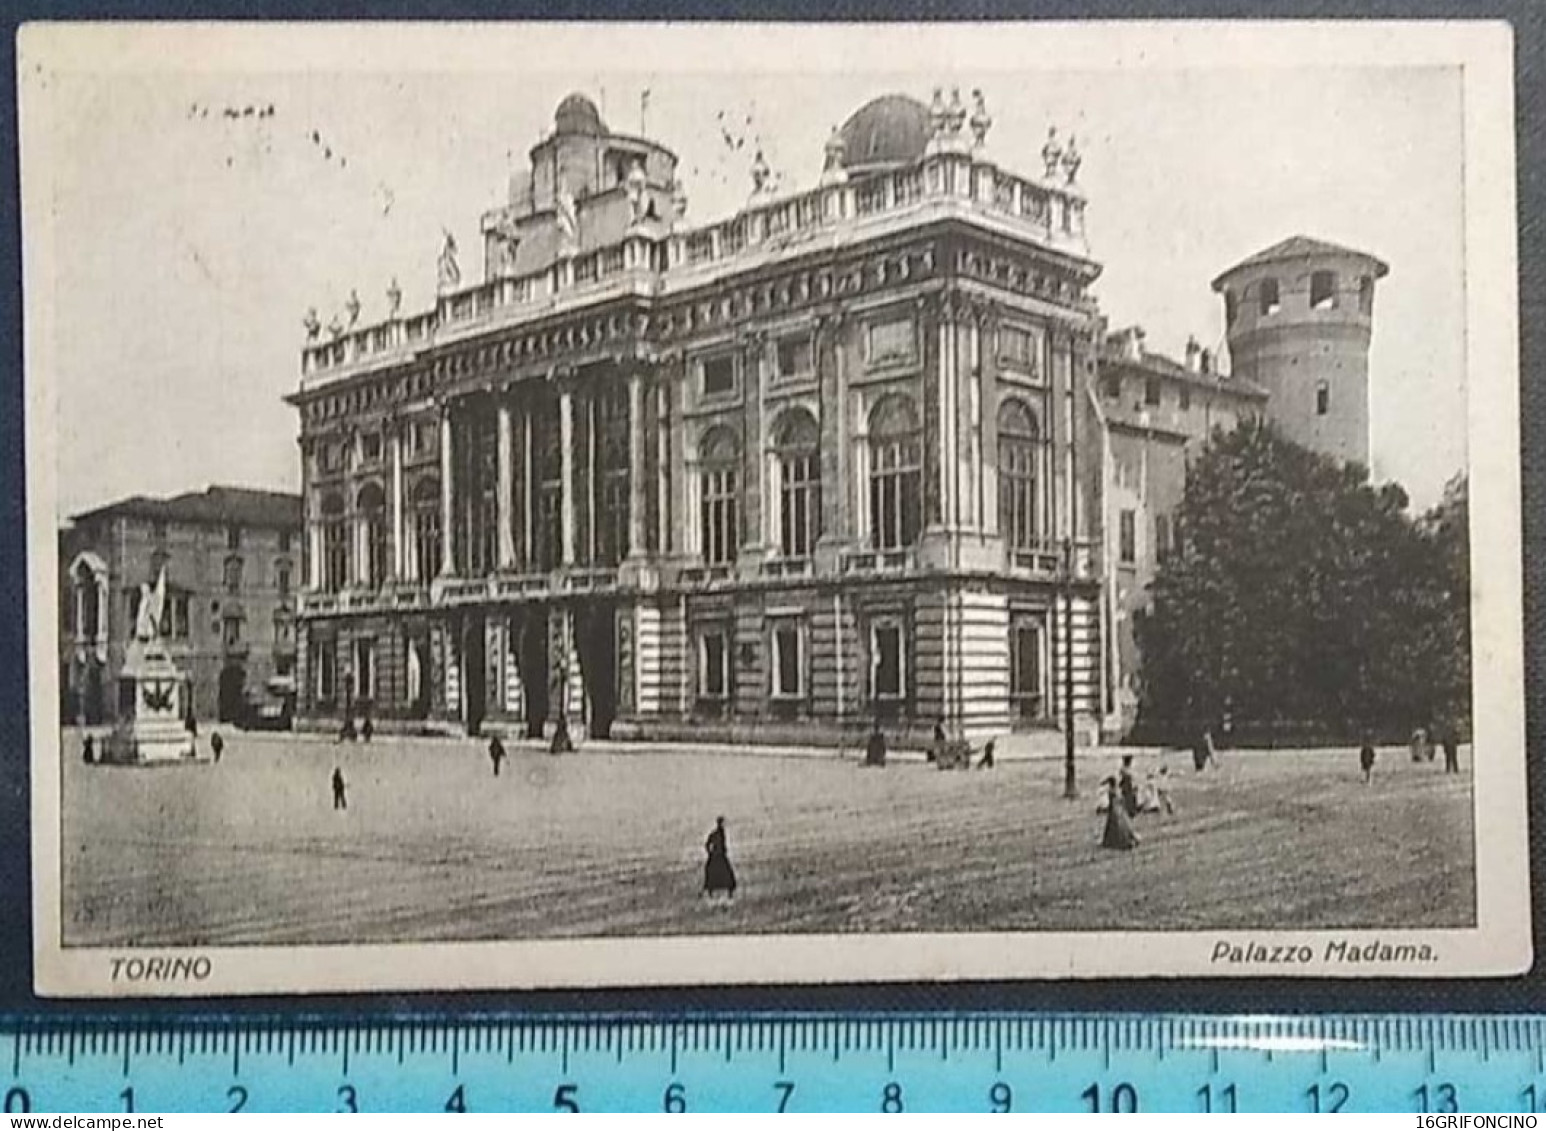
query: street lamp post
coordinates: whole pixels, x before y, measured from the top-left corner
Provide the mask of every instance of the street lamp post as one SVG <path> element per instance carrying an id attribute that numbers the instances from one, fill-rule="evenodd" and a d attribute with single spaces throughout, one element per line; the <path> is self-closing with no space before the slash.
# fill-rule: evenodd
<path id="1" fill-rule="evenodd" d="M 1075 763 L 1073 650 L 1072 620 L 1073 616 L 1073 544 L 1071 539 L 1064 539 L 1063 546 L 1061 577 L 1062 581 L 1064 653 L 1063 677 L 1064 737 L 1065 741 L 1064 760 L 1064 797 L 1071 800 L 1078 798 L 1078 792 Z"/>

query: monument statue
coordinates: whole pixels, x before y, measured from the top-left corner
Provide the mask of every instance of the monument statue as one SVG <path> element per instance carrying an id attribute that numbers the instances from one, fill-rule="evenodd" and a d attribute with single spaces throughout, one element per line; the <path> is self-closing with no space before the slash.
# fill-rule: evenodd
<path id="1" fill-rule="evenodd" d="M 1082 158 L 1077 149 L 1075 136 L 1071 134 L 1067 145 L 1062 156 L 1062 165 L 1068 185 L 1072 185 L 1075 181 L 1082 162 Z"/>
<path id="2" fill-rule="evenodd" d="M 165 604 L 165 595 L 166 575 L 163 567 L 154 586 L 149 583 L 141 583 L 138 615 L 136 620 L 135 639 L 150 643 L 160 638 L 160 627 Z"/>
<path id="3" fill-rule="evenodd" d="M 350 328 L 354 327 L 358 321 L 362 309 L 362 305 L 356 289 L 352 288 L 345 305 L 345 309 L 348 316 L 348 324 Z"/>
<path id="4" fill-rule="evenodd" d="M 394 275 L 386 292 L 389 317 L 396 318 L 400 310 L 403 295 L 397 279 Z"/>
<path id="5" fill-rule="evenodd" d="M 303 325 L 306 331 L 307 341 L 312 342 L 316 341 L 320 335 L 322 326 L 315 307 L 310 307 L 307 311 L 303 321 Z"/>
<path id="6" fill-rule="evenodd" d="M 134 764 L 203 760 L 203 756 L 185 724 L 191 709 L 188 679 L 171 655 L 163 639 L 161 626 L 166 607 L 167 588 L 166 569 L 162 567 L 154 584 L 141 583 L 133 639 L 128 642 L 119 675 L 121 714 L 104 745 L 105 760 Z"/>
<path id="7" fill-rule="evenodd" d="M 986 136 L 992 124 L 992 119 L 987 110 L 984 95 L 981 89 L 974 89 L 972 93 L 973 109 L 969 124 L 973 134 L 975 147 L 981 149 L 985 144 Z"/>

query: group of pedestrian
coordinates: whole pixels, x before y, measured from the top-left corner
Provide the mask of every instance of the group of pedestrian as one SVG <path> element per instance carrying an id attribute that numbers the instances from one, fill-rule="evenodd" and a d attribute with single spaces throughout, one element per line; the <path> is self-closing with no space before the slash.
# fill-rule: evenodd
<path id="1" fill-rule="evenodd" d="M 342 723 L 337 738 L 337 743 L 362 741 L 367 744 L 371 742 L 374 732 L 373 722 L 369 714 L 364 715 L 357 728 L 355 719 L 352 714 L 347 714 Z"/>
<path id="2" fill-rule="evenodd" d="M 1103 779 L 1103 794 L 1097 805 L 1097 812 L 1105 815 L 1101 846 L 1109 849 L 1132 850 L 1140 841 L 1132 820 L 1141 814 L 1174 814 L 1175 806 L 1170 792 L 1168 767 L 1162 766 L 1148 772 L 1141 788 L 1137 782 L 1133 767 L 1133 755 L 1127 754 L 1122 757 L 1119 774 Z"/>
<path id="3" fill-rule="evenodd" d="M 1460 774 L 1459 755 L 1459 741 L 1454 726 L 1444 726 L 1440 732 L 1436 748 L 1442 750 L 1444 758 L 1444 773 L 1449 774 Z M 1419 726 L 1414 730 L 1409 743 L 1412 761 L 1418 764 L 1434 761 L 1436 746 L 1429 728 Z M 1363 782 L 1366 786 L 1371 783 L 1377 758 L 1372 733 L 1366 730 L 1359 751 L 1359 762 Z"/>

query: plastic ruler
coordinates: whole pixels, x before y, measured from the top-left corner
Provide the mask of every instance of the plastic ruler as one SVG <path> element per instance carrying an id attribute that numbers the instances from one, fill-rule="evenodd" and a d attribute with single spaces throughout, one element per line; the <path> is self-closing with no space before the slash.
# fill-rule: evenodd
<path id="1" fill-rule="evenodd" d="M 1388 1015 L 1245 1018 L 1173 1015 L 743 1015 L 667 1019 L 621 1016 L 507 1016 L 366 1018 L 0 1019 L 0 1066 L 6 1112 L 347 1111 L 677 1112 L 682 1111 L 1046 1111 L 1538 1113 L 1546 1110 L 1546 1017 Z"/>

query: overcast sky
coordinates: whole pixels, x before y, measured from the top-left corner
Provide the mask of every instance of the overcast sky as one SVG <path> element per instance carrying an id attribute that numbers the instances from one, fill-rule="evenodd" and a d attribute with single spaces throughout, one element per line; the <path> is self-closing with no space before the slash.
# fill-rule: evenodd
<path id="1" fill-rule="evenodd" d="M 693 221 L 719 218 L 746 200 L 752 151 L 759 140 L 786 189 L 814 184 L 829 131 L 872 96 L 900 90 L 926 101 L 937 83 L 983 88 L 994 122 L 987 148 L 1007 168 L 1034 173 L 1048 124 L 1078 134 L 1093 256 L 1105 266 L 1096 294 L 1112 325 L 1143 324 L 1152 348 L 1178 355 L 1189 333 L 1210 345 L 1223 342 L 1222 304 L 1208 284 L 1226 266 L 1288 235 L 1307 234 L 1373 252 L 1392 266 L 1377 295 L 1372 365 L 1375 474 L 1400 481 L 1423 507 L 1466 462 L 1460 73 L 1457 68 L 1234 67 L 1226 50 L 1211 67 L 1066 70 L 973 69 L 959 54 L 898 74 L 816 60 L 808 73 L 689 74 L 691 51 L 678 69 L 599 69 L 581 52 L 532 59 L 521 36 L 510 32 L 502 68 L 367 72 L 356 57 L 347 71 L 294 67 L 282 50 L 228 72 L 56 74 L 48 86 L 58 161 L 52 207 L 58 263 L 56 364 L 60 411 L 59 509 L 64 515 L 132 493 L 174 493 L 214 482 L 296 489 L 299 481 L 296 414 L 279 399 L 297 386 L 304 310 L 315 304 L 325 323 L 357 286 L 367 323 L 383 317 L 388 280 L 398 277 L 410 313 L 430 303 L 443 227 L 459 237 L 464 278 L 482 277 L 478 214 L 505 199 L 508 183 L 570 89 L 590 93 L 614 130 L 639 131 L 641 90 L 650 89 L 645 131 L 678 153 Z"/>

